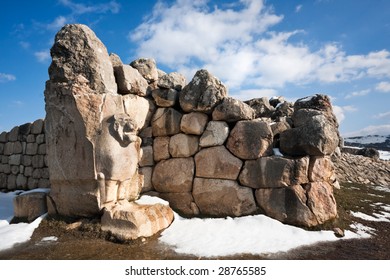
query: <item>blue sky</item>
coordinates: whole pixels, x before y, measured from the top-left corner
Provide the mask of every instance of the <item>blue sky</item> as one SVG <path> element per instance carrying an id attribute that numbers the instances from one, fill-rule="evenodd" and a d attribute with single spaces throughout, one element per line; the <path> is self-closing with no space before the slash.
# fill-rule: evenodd
<path id="1" fill-rule="evenodd" d="M 190 80 L 197 69 L 205 68 L 223 81 L 229 88 L 229 95 L 244 100 L 257 97 L 281 95 L 292 101 L 297 98 L 322 92 L 331 96 L 342 134 L 348 136 L 360 134 L 390 134 L 390 0 L 314 0 L 310 1 L 252 0 L 231 1 L 183 0 L 160 1 L 102 0 L 98 1 L 80 0 L 53 0 L 27 1 L 15 0 L 1 2 L 0 20 L 0 131 L 8 130 L 13 127 L 45 116 L 43 92 L 48 75 L 47 70 L 50 63 L 49 51 L 57 31 L 66 23 L 81 23 L 89 25 L 106 46 L 109 52 L 115 52 L 126 64 L 139 57 L 154 57 L 159 68 L 167 72 L 176 71 L 183 73 Z"/>

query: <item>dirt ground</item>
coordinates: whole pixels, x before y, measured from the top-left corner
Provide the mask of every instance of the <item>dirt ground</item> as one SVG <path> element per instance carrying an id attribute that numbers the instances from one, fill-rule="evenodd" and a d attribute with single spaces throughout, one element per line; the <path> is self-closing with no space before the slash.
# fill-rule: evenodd
<path id="1" fill-rule="evenodd" d="M 48 219 L 42 221 L 40 226 L 34 233 L 30 241 L 16 246 L 12 249 L 0 252 L 0 259 L 17 260 L 119 260 L 131 259 L 150 260 L 199 259 L 197 256 L 178 254 L 172 249 L 160 243 L 157 236 L 125 243 L 119 243 L 107 234 L 100 231 L 99 221 L 69 221 Z M 221 259 L 271 259 L 288 260 L 292 259 L 319 260 L 327 259 L 334 260 L 344 259 L 351 260 L 361 259 L 370 260 L 390 259 L 390 222 L 372 222 L 351 216 L 349 211 L 360 212 L 370 214 L 380 210 L 374 204 L 390 205 L 390 193 L 370 186 L 351 184 L 344 184 L 340 190 L 336 190 L 335 194 L 339 209 L 339 218 L 321 227 L 321 229 L 331 229 L 335 227 L 350 230 L 349 225 L 356 222 L 375 229 L 373 237 L 363 239 L 341 240 L 334 242 L 324 242 L 309 246 L 300 247 L 283 253 L 255 255 L 236 255 L 220 258 Z M 42 241 L 43 237 L 55 236 L 59 239 L 55 241 Z"/>

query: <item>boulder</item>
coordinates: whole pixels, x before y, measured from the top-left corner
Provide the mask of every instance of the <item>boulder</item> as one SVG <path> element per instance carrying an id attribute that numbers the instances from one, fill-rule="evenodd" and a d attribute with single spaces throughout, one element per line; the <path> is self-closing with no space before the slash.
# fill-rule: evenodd
<path id="1" fill-rule="evenodd" d="M 307 194 L 307 204 L 310 209 L 314 214 L 319 224 L 321 224 L 325 222 L 333 219 L 338 216 L 337 211 L 337 206 L 336 201 L 333 194 L 333 187 L 329 183 L 325 182 L 315 182 L 313 183 L 308 183 L 305 187 Z"/>
<path id="2" fill-rule="evenodd" d="M 129 94 L 122 97 L 124 109 L 124 112 L 129 115 L 129 116 L 135 124 L 137 128 L 141 129 L 148 126 L 154 112 L 154 106 L 151 101 L 150 101 L 145 98 L 133 94 Z"/>
<path id="3" fill-rule="evenodd" d="M 266 118 L 270 118 L 273 114 L 275 110 L 276 109 L 272 106 L 271 106 L 269 101 L 268 98 L 265 97 L 261 98 L 257 98 L 246 101 L 244 102 L 247 104 L 253 109 L 255 118 L 261 118 L 265 117 Z"/>
<path id="4" fill-rule="evenodd" d="M 129 93 L 141 96 L 146 96 L 147 94 L 148 83 L 146 79 L 138 72 L 138 70 L 128 65 L 124 65 L 120 66 L 117 66 L 114 68 L 115 72 L 115 76 L 118 86 L 118 93 L 123 94 L 129 94 Z"/>
<path id="5" fill-rule="evenodd" d="M 194 160 L 191 158 L 174 158 L 172 159 L 164 160 L 157 163 L 154 169 L 152 177 L 152 182 L 154 187 L 156 191 L 161 192 L 179 193 L 192 191 L 192 185 L 194 174 Z"/>
<path id="6" fill-rule="evenodd" d="M 258 189 L 255 194 L 257 203 L 264 211 L 266 215 L 287 224 L 310 227 L 318 225 L 318 221 L 313 213 L 307 205 L 306 191 L 299 184 L 288 188 L 280 188 Z"/>
<path id="7" fill-rule="evenodd" d="M 122 202 L 109 209 L 104 209 L 102 218 L 101 219 L 101 229 L 104 231 L 109 232 L 120 241 L 133 240 L 142 237 L 149 237 L 168 227 L 172 222 L 174 217 L 173 212 L 169 206 L 161 204 L 143 205 L 133 202 Z"/>
<path id="8" fill-rule="evenodd" d="M 179 100 L 180 104 L 182 108 L 185 112 L 191 112 L 196 111 L 211 114 L 213 109 L 227 96 L 227 92 L 226 88 L 218 79 L 213 76 L 206 70 L 202 69 L 202 70 L 197 71 L 191 82 L 184 87 L 180 95 Z"/>
<path id="9" fill-rule="evenodd" d="M 153 147 L 151 146 L 145 146 L 140 149 L 142 149 L 141 154 L 141 159 L 139 163 L 139 166 L 143 167 L 150 166 L 154 166 L 154 158 Z"/>
<path id="10" fill-rule="evenodd" d="M 47 192 L 40 192 L 32 192 L 19 195 L 15 197 L 13 202 L 14 210 L 14 219 L 19 220 L 26 220 L 30 223 L 47 212 L 47 207 L 46 200 Z"/>
<path id="11" fill-rule="evenodd" d="M 169 148 L 169 152 L 171 156 L 175 158 L 184 157 L 188 157 L 192 156 L 198 151 L 199 147 L 199 137 L 197 136 L 180 133 L 175 135 L 170 138 Z"/>
<path id="12" fill-rule="evenodd" d="M 169 149 L 170 137 L 158 137 L 154 138 L 153 146 L 154 154 L 154 159 L 157 163 L 158 162 L 165 159 L 169 159 L 170 157 Z"/>
<path id="13" fill-rule="evenodd" d="M 307 121 L 304 125 L 284 131 L 280 136 L 280 148 L 282 153 L 293 156 L 301 156 L 305 155 L 318 156 L 331 155 L 335 151 L 339 144 L 339 136 L 337 127 L 334 126 L 325 115 L 321 114 L 312 117 L 311 121 Z"/>
<path id="14" fill-rule="evenodd" d="M 329 182 L 331 183 L 334 176 L 334 167 L 331 158 L 328 156 L 322 157 L 316 156 L 312 156 L 310 159 L 309 169 L 308 170 L 308 174 L 310 182 Z"/>
<path id="15" fill-rule="evenodd" d="M 159 107 L 171 107 L 175 106 L 178 101 L 178 91 L 174 89 L 156 88 L 158 89 L 153 90 L 152 92 L 152 96 Z"/>
<path id="16" fill-rule="evenodd" d="M 169 202 L 170 207 L 181 215 L 192 217 L 199 214 L 199 210 L 197 206 L 194 201 L 192 194 L 188 192 L 183 192 L 185 193 L 161 193 L 160 192 L 159 197 Z"/>
<path id="17" fill-rule="evenodd" d="M 210 121 L 201 137 L 199 145 L 202 147 L 206 147 L 223 145 L 228 137 L 229 135 L 229 127 L 227 123 L 223 121 Z"/>
<path id="18" fill-rule="evenodd" d="M 182 114 L 172 108 L 158 108 L 152 119 L 152 123 L 153 135 L 154 137 L 159 136 L 167 136 L 174 135 L 180 133 L 180 124 L 182 116 Z"/>
<path id="19" fill-rule="evenodd" d="M 309 182 L 308 178 L 309 160 L 308 156 L 297 159 L 290 159 L 282 157 L 272 156 L 270 157 L 263 157 L 256 160 L 250 160 L 246 161 L 239 177 L 239 181 L 242 185 L 257 189 L 260 188 L 278 188 L 287 187 L 299 184 L 304 184 Z"/>
<path id="20" fill-rule="evenodd" d="M 156 61 L 154 59 L 146 58 L 139 58 L 130 63 L 131 66 L 138 70 L 139 73 L 150 83 L 154 82 L 158 80 L 158 74 L 156 65 Z"/>
<path id="21" fill-rule="evenodd" d="M 236 122 L 242 120 L 252 120 L 255 116 L 255 112 L 250 106 L 239 100 L 229 97 L 223 99 L 222 103 L 215 107 L 214 112 L 213 110 L 212 116 L 213 120 L 217 121 Z"/>
<path id="22" fill-rule="evenodd" d="M 187 133 L 185 134 L 201 135 L 204 131 L 208 121 L 208 117 L 206 114 L 197 112 L 193 112 L 188 114 L 184 114 L 181 120 L 180 128 L 182 132 Z"/>
<path id="23" fill-rule="evenodd" d="M 242 161 L 233 155 L 223 146 L 212 147 L 203 149 L 195 155 L 196 173 L 197 177 L 211 178 L 236 180 L 238 176 L 242 166 Z"/>
<path id="24" fill-rule="evenodd" d="M 260 157 L 272 155 L 272 148 L 273 136 L 272 131 L 268 123 L 257 119 L 250 121 L 239 121 L 231 131 L 226 145 L 230 152 L 231 152 L 236 156 L 242 159 L 256 159 Z"/>
<path id="25" fill-rule="evenodd" d="M 173 73 L 165 74 L 159 77 L 157 85 L 161 88 L 166 89 L 174 89 L 178 91 L 180 91 L 185 87 L 186 83 L 186 78 L 182 74 L 175 72 L 171 72 Z"/>
<path id="26" fill-rule="evenodd" d="M 224 217 L 229 216 L 236 217 L 253 214 L 255 213 L 257 209 L 252 189 L 240 186 L 236 181 L 230 180 L 215 179 L 195 178 L 194 183 L 193 196 L 196 204 L 199 208 L 201 214 L 216 217 Z"/>

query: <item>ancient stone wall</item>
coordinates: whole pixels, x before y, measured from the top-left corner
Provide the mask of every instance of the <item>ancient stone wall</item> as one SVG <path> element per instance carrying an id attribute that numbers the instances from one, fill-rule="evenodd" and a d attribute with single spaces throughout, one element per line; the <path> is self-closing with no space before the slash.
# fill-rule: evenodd
<path id="1" fill-rule="evenodd" d="M 46 147 L 44 129 L 44 121 L 40 119 L 34 122 L 14 127 L 11 131 L 0 133 L 0 190 L 28 190 L 38 188 L 46 188 L 50 187 L 49 176 L 49 171 L 47 166 L 46 153 Z"/>

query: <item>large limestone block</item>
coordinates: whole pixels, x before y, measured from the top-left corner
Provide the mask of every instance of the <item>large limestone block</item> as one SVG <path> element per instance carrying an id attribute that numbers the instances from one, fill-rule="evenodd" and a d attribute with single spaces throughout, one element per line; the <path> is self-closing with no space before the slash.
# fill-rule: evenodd
<path id="1" fill-rule="evenodd" d="M 313 213 L 307 205 L 306 191 L 299 185 L 297 185 L 287 188 L 280 188 L 260 189 L 256 190 L 256 200 L 260 207 L 265 211 L 266 215 L 285 223 L 300 226 L 305 226 L 310 227 L 318 225 L 318 221 Z"/>
<path id="2" fill-rule="evenodd" d="M 80 75 L 88 81 L 88 86 L 93 90 L 100 94 L 105 93 L 117 93 L 117 88 L 112 65 L 106 48 L 103 43 L 99 40 L 91 29 L 84 25 L 80 24 L 70 24 L 63 27 L 57 34 L 55 38 L 55 42 L 51 50 L 52 60 L 49 70 L 49 75 L 52 82 L 58 83 L 70 81 L 74 81 Z"/>
<path id="3" fill-rule="evenodd" d="M 272 131 L 268 123 L 260 120 L 252 120 L 250 121 L 239 121 L 232 130 L 227 141 L 227 148 L 236 156 L 242 159 L 256 159 L 260 157 L 272 155 L 272 148 L 273 136 Z"/>
<path id="4" fill-rule="evenodd" d="M 132 120 L 135 124 L 137 128 L 143 128 L 149 125 L 153 112 L 153 103 L 146 99 L 146 98 L 131 94 L 123 96 L 124 113 L 127 113 Z"/>
<path id="5" fill-rule="evenodd" d="M 314 183 L 311 183 L 305 186 L 307 193 L 308 201 L 307 199 L 307 204 L 310 209 L 314 214 L 319 224 L 321 224 L 329 220 L 333 219 L 337 217 L 337 206 L 336 201 L 333 194 L 333 187 L 329 183 L 325 182 L 318 182 Z"/>
<path id="6" fill-rule="evenodd" d="M 238 176 L 242 166 L 242 161 L 233 155 L 223 146 L 212 147 L 203 149 L 195 155 L 196 173 L 197 177 L 211 178 L 224 179 L 236 180 Z"/>
<path id="7" fill-rule="evenodd" d="M 158 74 L 155 60 L 150 58 L 139 58 L 130 63 L 131 66 L 138 70 L 141 75 L 150 83 L 154 82 L 158 80 Z"/>
<path id="8" fill-rule="evenodd" d="M 255 117 L 258 118 L 267 117 L 265 118 L 270 118 L 273 114 L 275 110 L 275 109 L 270 103 L 268 99 L 269 98 L 264 97 L 262 98 L 257 98 L 246 101 L 244 102 L 249 105 L 255 112 Z"/>
<path id="9" fill-rule="evenodd" d="M 165 159 L 169 159 L 170 157 L 169 149 L 170 137 L 166 136 L 164 137 L 156 137 L 153 142 L 153 149 L 154 153 L 153 153 L 155 161 L 158 162 Z"/>
<path id="10" fill-rule="evenodd" d="M 159 197 L 169 202 L 170 207 L 181 215 L 187 216 L 191 217 L 199 214 L 199 210 L 197 206 L 194 201 L 192 194 L 188 192 L 183 192 L 185 193 L 161 193 L 160 192 Z"/>
<path id="11" fill-rule="evenodd" d="M 158 80 L 158 87 L 168 89 L 174 89 L 180 91 L 183 89 L 186 84 L 186 77 L 181 74 L 176 72 L 172 72 L 172 73 L 162 75 Z"/>
<path id="12" fill-rule="evenodd" d="M 185 112 L 191 112 L 195 111 L 202 112 L 209 114 L 213 112 L 211 111 L 221 102 L 223 98 L 227 96 L 227 90 L 225 86 L 215 77 L 210 74 L 207 70 L 202 69 L 202 70 L 197 71 L 191 82 L 184 87 L 180 95 L 179 100 L 180 104 L 182 108 Z"/>
<path id="13" fill-rule="evenodd" d="M 227 123 L 223 121 L 210 121 L 201 137 L 199 145 L 202 147 L 206 147 L 223 145 L 228 137 L 229 135 L 229 127 Z"/>
<path id="14" fill-rule="evenodd" d="M 331 182 L 331 179 L 334 178 L 334 166 L 330 157 L 328 156 L 322 157 L 318 157 L 314 156 L 310 158 L 309 172 L 308 173 L 310 182 Z"/>
<path id="15" fill-rule="evenodd" d="M 194 174 L 194 162 L 193 158 L 174 158 L 172 159 L 164 160 L 159 162 L 155 167 L 153 172 L 152 181 L 154 187 L 156 191 L 161 192 L 179 193 L 186 192 L 192 192 L 192 185 Z"/>
<path id="16" fill-rule="evenodd" d="M 255 213 L 256 209 L 256 205 L 253 193 L 251 189 L 239 185 L 236 181 L 228 180 L 215 179 L 195 178 L 194 183 L 193 195 L 195 202 L 199 208 L 201 214 L 217 217 L 224 217 L 229 216 L 236 217 Z"/>
<path id="17" fill-rule="evenodd" d="M 181 131 L 187 134 L 200 135 L 203 133 L 206 127 L 208 121 L 208 117 L 206 114 L 197 112 L 193 112 L 188 114 L 184 114 L 181 120 L 181 124 L 180 125 Z"/>
<path id="18" fill-rule="evenodd" d="M 149 237 L 168 227 L 172 223 L 174 215 L 172 210 L 168 205 L 158 204 L 144 205 L 133 202 L 122 202 L 109 209 L 105 209 L 101 221 L 102 226 L 101 229 L 109 232 L 118 239 L 122 241 L 133 240 L 142 237 Z"/>
<path id="19" fill-rule="evenodd" d="M 139 166 L 143 167 L 150 166 L 154 166 L 154 156 L 153 147 L 151 146 L 145 146 L 141 148 L 141 155 L 142 153 L 141 159 L 139 163 Z"/>
<path id="20" fill-rule="evenodd" d="M 308 178 L 309 160 L 308 156 L 297 159 L 291 159 L 274 156 L 271 157 L 265 157 L 254 160 L 250 160 L 246 161 L 239 177 L 240 184 L 253 188 L 281 188 L 309 182 Z"/>
<path id="21" fill-rule="evenodd" d="M 153 136 L 168 136 L 180 133 L 180 124 L 182 116 L 182 114 L 172 108 L 158 108 L 154 115 L 152 119 L 152 122 Z"/>
<path id="22" fill-rule="evenodd" d="M 312 117 L 310 121 L 306 122 L 304 125 L 284 131 L 280 136 L 280 148 L 283 154 L 294 156 L 310 155 L 315 156 L 331 155 L 335 151 L 339 144 L 339 135 L 337 127 L 334 126 L 325 115 L 321 114 Z"/>
<path id="23" fill-rule="evenodd" d="M 117 66 L 114 68 L 115 72 L 115 76 L 118 86 L 118 93 L 123 94 L 129 94 L 129 93 L 141 96 L 146 96 L 147 94 L 148 83 L 146 79 L 139 73 L 137 69 L 134 68 L 129 65 L 123 65 L 121 66 Z"/>
<path id="24" fill-rule="evenodd" d="M 187 135 L 182 133 L 174 135 L 170 138 L 169 149 L 170 155 L 175 158 L 182 157 L 188 157 L 192 156 L 198 151 L 199 147 L 199 137 L 192 135 Z"/>
<path id="25" fill-rule="evenodd" d="M 219 121 L 234 122 L 242 120 L 252 120 L 255 116 L 255 112 L 250 106 L 239 100 L 229 97 L 223 99 L 222 103 L 217 106 L 216 107 L 213 112 L 212 115 L 213 120 Z"/>
<path id="26" fill-rule="evenodd" d="M 160 107 L 171 107 L 175 106 L 178 101 L 179 93 L 177 90 L 173 89 L 168 89 L 158 88 L 154 90 L 153 89 L 152 96 L 153 97 L 156 104 Z"/>
<path id="27" fill-rule="evenodd" d="M 46 200 L 47 192 L 33 192 L 19 195 L 15 197 L 13 202 L 14 208 L 14 218 L 19 219 L 26 219 L 29 223 L 47 212 L 47 205 Z"/>
<path id="28" fill-rule="evenodd" d="M 153 168 L 151 167 L 143 167 L 139 169 L 139 174 L 143 176 L 143 181 L 144 183 L 142 187 L 141 194 L 144 193 L 149 192 L 154 190 L 153 183 L 152 185 L 152 180 Z"/>

